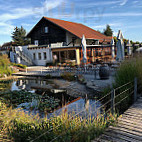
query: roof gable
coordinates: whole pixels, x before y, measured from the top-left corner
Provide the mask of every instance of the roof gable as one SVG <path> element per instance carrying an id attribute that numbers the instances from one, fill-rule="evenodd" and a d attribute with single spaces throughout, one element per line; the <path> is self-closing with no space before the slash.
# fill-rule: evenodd
<path id="1" fill-rule="evenodd" d="M 60 27 L 65 30 L 75 35 L 76 36 L 81 39 L 84 34 L 86 39 L 92 39 L 103 40 L 107 40 L 111 39 L 97 31 L 94 30 L 82 24 L 73 22 L 66 21 L 52 18 L 44 17 L 36 24 L 36 25 L 43 19 L 45 19 Z M 31 33 L 36 26 L 29 32 L 29 34 L 27 36 Z"/>

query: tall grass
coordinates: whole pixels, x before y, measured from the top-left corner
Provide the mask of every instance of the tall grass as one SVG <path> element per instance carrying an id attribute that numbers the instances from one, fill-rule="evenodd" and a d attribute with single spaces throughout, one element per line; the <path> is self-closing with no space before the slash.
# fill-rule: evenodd
<path id="1" fill-rule="evenodd" d="M 0 77 L 3 77 L 4 75 L 4 74 L 8 76 L 10 76 L 12 73 L 12 69 L 9 67 L 10 63 L 9 59 L 8 59 L 7 55 L 0 55 Z"/>
<path id="2" fill-rule="evenodd" d="M 129 108 L 129 107 L 133 102 L 133 93 L 132 93 L 134 89 L 134 78 L 137 77 L 138 79 L 138 85 L 141 86 L 142 84 L 142 57 L 137 57 L 130 59 L 123 62 L 120 67 L 117 71 L 115 77 L 115 81 L 113 85 L 113 87 L 115 90 L 115 95 L 117 98 L 115 99 L 115 103 L 117 103 L 124 99 L 120 104 L 116 107 L 117 112 L 122 113 L 127 109 Z M 105 88 L 103 93 L 102 93 L 101 97 L 105 95 L 111 91 L 113 89 L 109 87 L 107 88 Z M 125 84 L 130 83 L 128 82 L 133 82 L 131 83 L 129 84 L 116 90 L 116 88 L 117 88 L 124 85 Z M 107 97 L 105 101 L 107 101 L 112 97 L 110 96 L 108 97 Z M 141 93 L 142 90 L 140 89 L 138 89 L 138 93 Z M 129 90 L 123 93 L 122 92 L 126 90 Z M 119 97 L 116 96 L 122 93 Z M 128 96 L 125 100 L 124 98 L 127 96 Z"/>
<path id="3" fill-rule="evenodd" d="M 134 80 L 135 76 L 136 77 L 140 80 L 142 79 L 142 57 L 135 57 L 135 58 L 128 60 L 124 61 L 117 72 L 115 78 L 115 82 L 114 86 L 119 86 Z"/>
<path id="4" fill-rule="evenodd" d="M 12 110 L 11 108 L 7 108 L 5 104 L 0 101 L 0 129 L 1 135 L 7 135 L 10 139 L 14 139 L 15 142 L 23 141 L 26 142 L 36 139 L 37 142 L 50 141 L 55 138 L 58 137 L 55 141 L 58 142 L 89 142 L 103 132 L 105 128 L 109 125 L 113 124 L 116 120 L 118 116 L 112 116 L 110 113 L 107 117 L 103 118 L 99 117 L 99 116 L 96 118 L 89 116 L 85 119 L 84 120 L 82 116 L 78 116 L 72 117 L 73 114 L 68 115 L 67 113 L 63 113 L 63 114 L 57 117 L 53 117 L 49 119 L 45 118 L 42 119 L 37 116 L 27 115 L 24 111 L 17 109 Z M 43 135 L 37 139 L 36 138 L 41 135 Z"/>

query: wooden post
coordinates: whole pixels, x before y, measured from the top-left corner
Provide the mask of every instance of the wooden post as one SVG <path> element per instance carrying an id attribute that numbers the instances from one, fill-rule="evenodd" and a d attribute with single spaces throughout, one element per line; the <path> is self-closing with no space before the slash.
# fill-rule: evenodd
<path id="1" fill-rule="evenodd" d="M 137 99 L 137 78 L 135 76 L 134 83 L 134 103 Z"/>
<path id="2" fill-rule="evenodd" d="M 111 113 L 114 114 L 115 110 L 115 90 L 114 88 L 111 94 Z"/>
<path id="3" fill-rule="evenodd" d="M 59 50 L 59 61 L 61 64 L 61 52 Z"/>

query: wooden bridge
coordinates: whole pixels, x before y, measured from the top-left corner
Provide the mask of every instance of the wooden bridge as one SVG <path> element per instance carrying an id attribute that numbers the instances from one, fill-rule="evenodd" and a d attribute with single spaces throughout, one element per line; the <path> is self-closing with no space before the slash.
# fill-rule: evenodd
<path id="1" fill-rule="evenodd" d="M 111 126 L 97 139 L 91 142 L 142 142 L 142 97 L 141 97 L 123 114 L 121 118 L 118 119 L 118 124 L 117 122 L 116 126 Z"/>

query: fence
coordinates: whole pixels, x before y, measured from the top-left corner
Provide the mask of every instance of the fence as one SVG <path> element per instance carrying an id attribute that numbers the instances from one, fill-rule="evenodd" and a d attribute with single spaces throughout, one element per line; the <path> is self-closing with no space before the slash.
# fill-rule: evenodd
<path id="1" fill-rule="evenodd" d="M 68 72 L 68 73 L 72 73 L 76 75 L 94 75 L 94 76 L 96 79 L 99 74 L 99 67 L 101 66 L 97 66 L 95 67 L 90 67 L 92 68 L 86 67 L 88 68 L 81 67 L 83 68 L 79 67 L 74 67 L 76 68 L 68 67 L 55 67 L 49 68 L 41 67 L 37 69 L 39 70 L 34 70 L 26 68 L 26 73 L 33 74 L 47 74 L 54 75 L 52 74 L 60 76 L 62 74 Z M 118 68 L 113 68 L 109 67 L 109 70 L 111 73 L 117 69 Z"/>
<path id="2" fill-rule="evenodd" d="M 70 126 L 69 129 L 63 129 L 59 134 L 53 135 L 54 131 L 59 129 L 63 127 L 62 126 L 63 124 L 55 126 L 53 129 L 53 127 L 41 135 L 32 140 L 31 142 L 35 141 L 39 141 L 40 138 L 44 137 L 46 142 L 47 141 L 53 142 L 56 141 L 61 141 L 64 135 L 68 135 L 68 131 L 72 128 L 71 126 L 73 118 L 74 120 L 77 116 L 81 116 L 81 122 L 82 122 L 90 116 L 98 118 L 106 119 L 110 114 L 110 113 L 114 114 L 116 112 L 121 113 L 127 109 L 132 103 L 136 101 L 138 97 L 139 97 L 137 92 L 142 88 L 138 82 L 137 78 L 135 78 L 134 81 L 130 82 L 127 83 L 121 86 L 114 89 L 102 97 L 97 99 L 94 103 L 90 104 L 90 105 L 79 112 L 78 112 L 70 117 L 69 117 L 67 121 L 70 122 Z M 76 137 L 72 138 L 74 139 L 71 141 L 75 141 L 76 138 L 79 134 L 83 131 L 76 131 Z M 66 123 L 65 121 L 64 124 Z"/>

